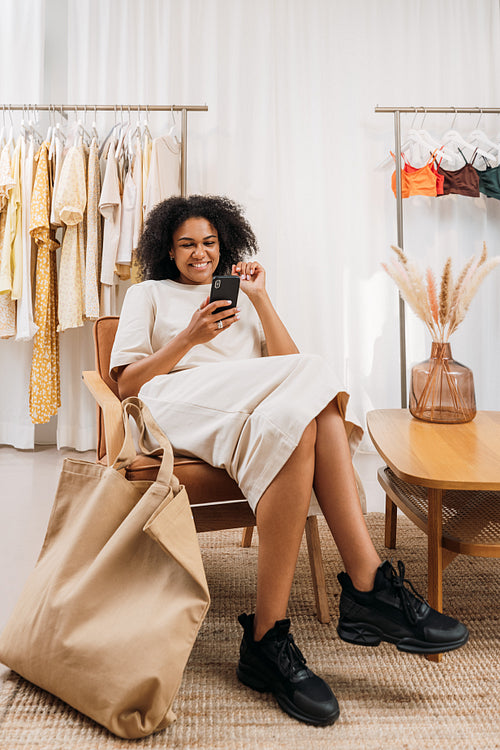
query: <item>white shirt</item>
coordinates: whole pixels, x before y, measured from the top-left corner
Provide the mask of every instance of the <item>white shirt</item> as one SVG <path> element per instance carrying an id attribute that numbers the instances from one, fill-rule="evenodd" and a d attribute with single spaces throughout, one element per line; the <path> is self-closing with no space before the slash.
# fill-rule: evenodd
<path id="1" fill-rule="evenodd" d="M 129 287 L 124 300 L 118 328 L 111 355 L 110 369 L 129 364 L 151 355 L 186 328 L 196 310 L 210 293 L 210 285 L 190 285 L 168 280 L 149 280 Z M 263 331 L 256 311 L 246 294 L 240 290 L 237 306 L 241 308 L 240 319 L 209 342 L 195 346 L 173 367 L 172 372 L 227 360 L 244 360 L 262 356 L 264 341 Z"/>

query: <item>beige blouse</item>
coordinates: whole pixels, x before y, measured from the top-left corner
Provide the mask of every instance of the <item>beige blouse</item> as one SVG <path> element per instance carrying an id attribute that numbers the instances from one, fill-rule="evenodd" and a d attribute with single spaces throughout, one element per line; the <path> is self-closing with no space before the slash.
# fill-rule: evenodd
<path id="1" fill-rule="evenodd" d="M 98 277 L 100 257 L 102 246 L 102 237 L 101 216 L 99 210 L 99 202 L 101 187 L 101 180 L 97 141 L 94 137 L 90 147 L 88 165 L 87 226 L 87 237 L 85 261 L 85 317 L 91 319 L 97 319 L 99 315 L 99 284 Z"/>
<path id="2" fill-rule="evenodd" d="M 66 226 L 61 253 L 59 272 L 58 306 L 59 332 L 71 328 L 83 326 L 84 299 L 83 286 L 85 262 L 85 233 L 83 221 L 87 200 L 84 147 L 80 144 L 71 146 L 67 153 L 62 166 L 57 192 L 55 197 L 56 211 L 62 221 Z"/>

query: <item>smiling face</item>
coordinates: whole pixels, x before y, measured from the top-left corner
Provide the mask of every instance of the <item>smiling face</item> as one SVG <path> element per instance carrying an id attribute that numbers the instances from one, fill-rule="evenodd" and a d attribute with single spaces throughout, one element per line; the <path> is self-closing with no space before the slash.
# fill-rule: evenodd
<path id="1" fill-rule="evenodd" d="M 217 230 L 209 221 L 202 217 L 189 218 L 180 225 L 173 234 L 173 243 L 170 253 L 179 271 L 178 282 L 191 285 L 202 284 L 209 284 L 219 262 L 219 243 Z"/>

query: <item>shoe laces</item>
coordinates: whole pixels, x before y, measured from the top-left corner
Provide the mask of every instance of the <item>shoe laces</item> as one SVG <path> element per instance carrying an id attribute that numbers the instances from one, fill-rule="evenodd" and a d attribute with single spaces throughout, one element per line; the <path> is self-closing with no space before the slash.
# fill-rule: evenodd
<path id="1" fill-rule="evenodd" d="M 303 669 L 307 671 L 306 664 L 306 660 L 299 648 L 296 644 L 292 635 L 288 633 L 279 646 L 278 651 L 278 662 L 281 668 L 290 675 L 296 674 Z"/>
<path id="2" fill-rule="evenodd" d="M 392 574 L 391 583 L 400 599 L 403 610 L 407 618 L 411 624 L 415 625 L 418 620 L 418 609 L 420 604 L 425 604 L 429 606 L 427 602 L 416 590 L 411 582 L 405 578 L 405 566 L 402 561 L 398 561 L 398 574 L 391 565 Z M 411 591 L 406 588 L 405 583 L 409 586 Z"/>

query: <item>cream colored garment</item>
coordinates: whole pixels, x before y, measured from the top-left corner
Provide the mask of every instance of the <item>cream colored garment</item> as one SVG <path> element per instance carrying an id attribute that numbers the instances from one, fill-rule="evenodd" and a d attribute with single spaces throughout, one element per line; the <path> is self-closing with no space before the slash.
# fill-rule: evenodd
<path id="1" fill-rule="evenodd" d="M 0 157 L 0 211 L 3 211 L 7 209 L 10 193 L 15 184 L 15 182 L 12 177 L 12 168 L 10 150 L 9 146 L 6 144 L 2 149 Z"/>
<path id="2" fill-rule="evenodd" d="M 148 132 L 145 132 L 143 137 L 142 152 L 143 150 L 142 163 L 142 172 L 143 194 L 143 220 L 146 215 L 146 189 L 148 181 L 151 161 L 152 144 L 152 140 Z"/>
<path id="3" fill-rule="evenodd" d="M 114 312 L 112 289 L 115 283 L 115 269 L 116 257 L 120 235 L 121 211 L 121 195 L 117 161 L 115 154 L 115 145 L 111 143 L 108 151 L 106 168 L 99 205 L 100 212 L 104 219 L 103 241 L 101 269 L 101 315 L 108 315 Z"/>
<path id="4" fill-rule="evenodd" d="M 111 368 L 137 361 L 158 350 L 165 343 L 187 327 L 195 311 L 210 294 L 210 285 L 186 285 L 170 280 L 150 280 L 131 286 L 126 293 L 111 357 Z M 175 365 L 173 372 L 205 364 L 233 359 L 248 359 L 261 356 L 264 337 L 255 309 L 245 294 L 240 292 L 237 305 L 241 308 L 241 320 L 206 344 L 195 346 Z"/>
<path id="5" fill-rule="evenodd" d="M 159 202 L 174 195 L 180 195 L 180 147 L 173 139 L 166 136 L 162 136 L 153 140 L 149 173 L 145 197 L 145 215 Z"/>
<path id="6" fill-rule="evenodd" d="M 56 211 L 66 226 L 61 252 L 59 272 L 58 306 L 59 332 L 71 328 L 83 326 L 83 282 L 84 276 L 82 272 L 85 254 L 84 219 L 87 197 L 85 171 L 85 157 L 82 145 L 72 145 L 65 157 L 61 172 L 57 193 L 55 197 Z"/>
<path id="7" fill-rule="evenodd" d="M 36 170 L 31 202 L 31 221 L 29 229 L 37 247 L 34 318 L 39 329 L 34 338 L 32 364 L 30 376 L 30 411 L 32 422 L 38 424 L 47 422 L 57 411 L 61 403 L 60 388 L 59 341 L 57 330 L 57 281 L 56 250 L 59 245 L 51 228 L 49 217 L 51 204 L 48 165 L 48 143 L 43 143 L 36 156 Z"/>
<path id="8" fill-rule="evenodd" d="M 22 202 L 21 206 L 22 226 L 22 294 L 18 301 L 17 308 L 16 341 L 28 341 L 32 339 L 38 329 L 33 319 L 33 313 L 31 275 L 32 241 L 29 230 L 31 211 L 31 201 L 33 184 L 34 148 L 31 138 L 28 142 L 23 138 L 21 142 L 21 192 Z"/>
<path id="9" fill-rule="evenodd" d="M 21 138 L 16 143 L 12 160 L 11 176 L 14 183 L 10 194 L 7 211 L 3 244 L 0 262 L 0 292 L 10 291 L 13 300 L 19 299 L 22 293 L 22 230 L 21 225 L 22 221 L 21 208 L 21 176 L 20 172 Z"/>
<path id="10" fill-rule="evenodd" d="M 136 189 L 131 168 L 127 173 L 124 182 L 121 210 L 121 215 L 120 234 L 116 259 L 116 264 L 131 265 L 132 257 L 134 234 L 134 224 L 136 204 Z"/>
<path id="11" fill-rule="evenodd" d="M 133 250 L 137 249 L 143 225 L 143 159 L 140 137 L 135 138 L 134 158 L 132 168 L 132 173 L 134 184 L 136 189 L 135 198 L 134 226 L 133 241 Z"/>
<path id="12" fill-rule="evenodd" d="M 57 137 L 55 137 L 54 144 L 54 150 L 51 161 L 53 170 L 53 180 L 52 195 L 55 196 L 57 195 L 61 171 L 64 159 L 64 149 L 62 141 Z M 56 210 L 56 205 L 55 200 L 52 200 L 51 205 L 50 223 L 54 226 L 64 226 L 57 211 Z"/>
<path id="13" fill-rule="evenodd" d="M 88 165 L 87 227 L 87 238 L 85 262 L 85 317 L 89 319 L 97 319 L 99 315 L 99 266 L 102 247 L 102 221 L 99 209 L 99 203 L 101 188 L 101 180 L 97 141 L 94 137 L 90 147 Z"/>
<path id="14" fill-rule="evenodd" d="M 2 266 L 2 258 L 8 205 L 10 193 L 15 184 L 12 178 L 12 170 L 9 145 L 5 145 L 2 150 L 0 158 L 0 269 Z M 11 296 L 10 290 L 0 293 L 0 338 L 9 338 L 15 335 L 16 331 L 16 303 Z"/>
<path id="15" fill-rule="evenodd" d="M 135 143 L 135 153 L 132 170 L 133 179 L 136 189 L 136 201 L 134 217 L 134 231 L 133 242 L 132 263 L 130 271 L 132 284 L 140 281 L 140 270 L 137 264 L 136 253 L 143 227 L 143 156 L 140 138 L 136 136 Z"/>
<path id="16" fill-rule="evenodd" d="M 155 377 L 141 388 L 140 395 L 168 436 L 176 452 L 199 457 L 214 466 L 224 468 L 236 481 L 254 511 L 262 494 L 286 462 L 298 443 L 307 424 L 335 397 L 344 420 L 351 451 L 355 451 L 364 432 L 348 410 L 349 397 L 333 373 L 319 356 L 298 354 L 263 358 L 261 332 L 256 311 L 244 293 L 240 293 L 238 303 L 242 318 L 210 342 L 193 347 L 171 373 Z M 156 351 L 186 326 L 195 310 L 206 297 L 210 287 L 185 285 L 170 281 L 147 281 L 129 288 L 125 297 L 110 364 L 111 368 L 138 360 Z"/>

